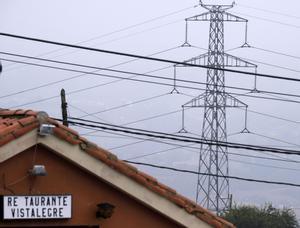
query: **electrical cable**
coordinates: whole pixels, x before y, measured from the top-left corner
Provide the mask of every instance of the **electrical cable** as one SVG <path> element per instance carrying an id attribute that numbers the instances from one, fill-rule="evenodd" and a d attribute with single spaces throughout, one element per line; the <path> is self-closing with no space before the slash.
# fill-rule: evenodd
<path id="1" fill-rule="evenodd" d="M 73 93 L 75 93 L 95 88 L 113 83 L 117 81 L 124 80 L 124 79 L 139 82 L 144 82 L 153 84 L 157 84 L 167 86 L 174 86 L 173 84 L 161 83 L 148 81 L 137 79 L 133 79 L 133 77 L 123 78 L 125 77 L 116 76 L 105 74 L 100 74 L 98 73 L 85 71 L 66 68 L 52 66 L 33 63 L 28 63 L 28 62 L 12 60 L 8 59 L 0 58 L 1 59 L 5 61 L 11 61 L 40 67 L 44 67 L 52 69 L 82 73 L 82 75 L 86 75 L 87 74 L 113 78 L 117 78 L 120 80 L 113 81 L 105 84 L 101 84 L 97 86 L 90 87 L 72 92 Z M 256 98 L 271 100 L 282 101 L 296 103 L 300 103 L 300 101 L 283 99 L 276 99 L 267 97 L 259 96 L 260 97 L 247 94 L 232 93 L 232 92 L 229 94 L 235 95 Z M 299 97 L 299 95 L 288 94 L 275 92 L 265 91 L 261 91 L 262 92 L 268 94 L 277 94 L 289 96 Z M 59 96 L 53 96 L 47 98 L 27 103 L 21 105 L 26 105 L 40 102 L 52 99 Z M 203 90 L 205 91 L 205 89 L 198 88 L 189 86 L 177 85 L 176 86 L 176 87 L 188 89 Z M 144 74 L 145 78 L 146 77 L 156 77 L 168 80 L 172 80 L 174 79 L 158 76 L 148 75 Z M 251 91 L 253 91 L 249 89 L 229 86 L 224 86 L 228 88 L 237 89 Z M 19 94 L 25 92 L 23 91 L 15 93 L 1 96 L 0 98 L 8 97 L 9 96 Z M 206 85 L 208 83 L 194 82 L 197 84 L 204 84 Z M 177 81 L 187 81 L 185 80 L 177 79 L 179 80 Z M 142 76 L 143 74 L 137 73 L 138 75 Z M 64 79 L 59 81 L 65 81 L 68 79 Z M 170 68 L 168 67 L 164 67 L 163 69 Z M 48 85 L 42 85 L 44 86 L 42 87 L 46 86 Z M 26 92 L 30 90 L 29 88 Z M 15 107 L 19 107 L 17 106 L 12 106 Z M 258 94 L 260 91 L 257 92 Z M 38 87 L 41 88 L 41 86 Z M 135 73 L 130 73 L 133 74 Z"/>
<path id="2" fill-rule="evenodd" d="M 196 150 L 198 151 L 193 153 L 199 153 L 200 148 L 198 147 L 194 147 L 191 145 L 195 145 L 198 143 L 194 143 L 187 145 L 183 145 L 172 143 L 166 143 L 169 145 L 176 146 L 175 148 L 173 147 L 165 150 L 161 150 L 156 152 L 152 152 L 148 154 L 139 155 L 134 157 L 127 158 L 127 160 L 132 160 L 146 157 L 158 154 L 163 153 L 166 151 L 170 151 L 175 150 L 179 148 L 185 148 Z M 300 163 L 300 161 L 296 160 L 269 157 L 253 155 L 236 153 L 234 152 L 228 152 L 229 155 L 252 158 L 258 159 L 275 161 L 279 162 L 296 163 Z M 142 140 L 143 142 L 147 140 L 153 142 L 166 144 L 164 141 L 154 140 L 151 138 L 146 138 L 148 139 L 118 133 L 114 132 L 108 132 L 104 130 L 96 130 L 95 132 L 101 131 L 107 134 L 115 135 L 119 135 L 119 136 Z M 137 144 L 139 142 L 135 142 L 133 143 L 127 144 L 119 146 L 118 147 L 117 149 L 115 146 L 114 150 Z M 92 136 L 98 137 L 98 135 L 89 135 Z M 85 128 L 90 130 L 95 128 Z M 109 148 L 110 151 L 112 148 Z M 83 126 L 78 126 L 81 127 Z"/>
<path id="3" fill-rule="evenodd" d="M 70 65 L 73 66 L 82 67 L 100 70 L 116 72 L 118 73 L 131 74 L 139 76 L 143 76 L 147 77 L 163 79 L 172 80 L 171 78 L 154 75 L 149 75 L 146 73 L 139 73 L 128 71 L 115 70 L 101 67 L 92 66 L 75 63 L 54 60 L 42 58 L 39 58 L 30 56 L 11 53 L 5 52 L 0 52 L 0 54 L 10 55 L 12 56 L 26 58 L 55 63 L 62 64 Z M 279 93 L 267 91 L 259 91 L 259 92 L 268 94 L 272 94 L 273 93 L 279 95 L 290 96 L 299 97 L 300 99 L 300 95 L 296 95 L 284 93 Z M 193 83 L 203 85 L 207 85 L 207 83 L 203 83 L 194 81 L 178 79 L 176 80 L 180 82 L 191 83 Z M 248 91 L 252 91 L 251 89 L 243 88 L 239 87 L 225 86 L 225 88 L 236 89 Z M 178 46 L 174 48 L 167 49 L 163 51 L 155 53 L 156 54 L 157 54 L 178 48 Z M 19 94 L 21 92 L 17 93 L 16 93 L 3 96 L 0 97 L 1 98 L 13 95 L 15 94 Z M 39 65 L 40 67 L 44 66 L 46 67 L 50 67 L 52 66 L 44 65 Z M 59 82 L 66 81 L 67 79 L 59 81 Z M 77 78 L 76 76 L 69 79 Z M 28 62 L 22 62 L 24 64 Z M 41 89 L 41 86 L 37 87 Z M 29 91 L 31 90 L 25 90 L 27 91 L 25 92 Z M 55 83 L 51 83 L 51 85 L 53 84 Z M 20 91 L 23 92 L 25 91 Z"/>
<path id="4" fill-rule="evenodd" d="M 142 25 L 147 24 L 154 21 L 168 17 L 191 9 L 194 8 L 198 7 L 198 5 L 194 5 L 196 6 L 187 7 L 176 11 L 171 12 L 167 14 L 152 18 L 148 20 L 135 24 L 118 29 L 111 32 L 106 33 L 99 36 L 94 37 L 86 40 L 75 43 L 76 44 L 82 44 L 95 40 L 106 37 L 112 35 L 116 33 L 122 32 L 128 30 Z M 63 50 L 65 47 L 57 49 L 38 55 L 39 56 L 43 56 L 56 52 Z"/>
<path id="5" fill-rule="evenodd" d="M 296 124 L 300 124 L 300 122 L 298 121 L 293 120 L 284 118 L 269 114 L 256 111 L 249 109 L 247 109 L 247 111 L 252 113 L 268 117 L 284 121 Z M 246 110 L 242 108 L 241 108 L 239 109 Z"/>
<path id="6" fill-rule="evenodd" d="M 255 16 L 243 13 L 240 13 L 232 11 L 230 12 L 234 13 L 238 13 L 240 15 L 254 18 L 260 20 L 267 21 L 269 22 L 278 24 L 291 27 L 298 29 L 300 29 L 300 26 L 288 23 L 286 23 L 275 20 L 270 19 L 257 16 Z"/>
<path id="7" fill-rule="evenodd" d="M 250 165 L 262 167 L 269 168 L 284 170 L 295 171 L 300 171 L 300 169 L 294 168 L 290 168 L 278 166 L 269 165 L 257 163 L 250 162 L 248 161 L 244 161 L 232 159 L 230 159 L 228 160 L 234 162 L 238 163 Z"/>
<path id="8" fill-rule="evenodd" d="M 300 145 L 298 144 L 293 143 L 289 142 L 287 142 L 287 141 L 272 137 L 261 134 L 251 132 L 249 133 L 260 137 L 261 137 L 272 140 L 278 142 L 284 143 L 290 145 L 297 146 L 295 147 L 300 147 Z"/>
<path id="9" fill-rule="evenodd" d="M 279 162 L 296 163 L 300 164 L 300 161 L 294 160 L 284 159 L 268 157 L 253 155 L 236 153 L 232 152 L 226 152 L 230 155 L 234 155 L 235 156 L 251 158 L 258 159 L 275 161 Z M 180 148 L 185 148 L 197 150 L 199 151 L 201 149 L 198 147 L 194 147 L 183 145 L 181 145 L 175 148 L 171 148 L 164 150 L 159 151 L 141 155 L 133 157 L 127 158 L 127 160 L 133 160 L 142 158 L 147 157 L 158 154 L 173 150 Z"/>
<path id="10" fill-rule="evenodd" d="M 121 79 L 122 80 L 124 79 L 137 82 L 141 82 L 159 85 L 164 86 L 173 86 L 173 84 L 164 83 L 151 81 L 147 81 L 138 79 L 130 78 L 126 78 L 118 76 L 114 76 L 112 75 L 95 73 L 77 70 L 67 70 L 68 71 L 78 72 L 88 74 L 106 77 L 113 78 Z M 68 95 L 77 93 L 85 91 L 103 86 L 110 84 L 116 81 L 112 81 L 112 82 L 103 83 L 84 88 L 72 91 L 67 93 Z M 28 105 L 45 101 L 50 100 L 61 96 L 57 95 L 54 95 L 56 96 L 53 96 L 41 99 L 38 100 L 25 103 L 16 106 L 12 106 L 8 108 L 14 108 Z M 206 90 L 204 89 L 194 87 L 179 85 L 178 86 L 178 87 L 187 89 L 202 90 Z M 66 69 L 62 68 L 54 67 L 48 67 L 54 69 L 66 70 Z M 31 64 L 34 65 L 39 65 L 37 64 Z"/>
<path id="11" fill-rule="evenodd" d="M 231 161 L 239 163 L 252 165 L 269 168 L 280 169 L 285 170 L 300 171 L 300 169 L 290 168 L 289 168 L 278 166 L 269 165 L 256 163 L 249 162 L 238 160 L 233 159 L 229 159 L 229 161 Z M 154 152 L 144 155 L 137 156 L 125 159 L 126 160 L 134 160 L 151 156 L 167 152 L 182 148 L 182 149 L 187 151 L 186 147 L 187 148 L 190 148 L 183 145 L 181 146 L 175 147 L 163 150 L 156 152 Z M 193 152 L 199 154 L 199 152 L 195 152 L 195 151 L 188 150 L 188 152 Z M 228 154 L 230 154 L 229 152 Z M 238 155 L 240 155 L 239 153 Z"/>
<path id="12" fill-rule="evenodd" d="M 136 101 L 130 102 L 129 103 L 117 106 L 116 106 L 99 111 L 91 113 L 87 113 L 86 115 L 80 116 L 80 118 L 83 118 L 88 116 L 102 113 L 118 109 L 126 107 L 137 104 L 152 100 L 163 97 L 170 94 L 171 93 L 164 93 L 159 95 L 158 95 L 147 98 L 141 99 Z"/>
<path id="13" fill-rule="evenodd" d="M 88 114 L 87 112 L 82 109 L 77 107 L 73 105 L 68 102 L 68 106 L 69 106 L 80 111 L 85 113 Z M 92 115 L 94 114 L 89 114 L 90 117 L 91 115 L 101 121 L 107 122 L 109 122 L 97 116 Z"/>
<path id="14" fill-rule="evenodd" d="M 151 120 L 157 118 L 164 117 L 162 116 L 167 116 L 171 114 L 179 113 L 183 110 L 180 109 L 178 110 L 171 111 L 169 112 L 163 113 L 153 116 L 148 117 L 141 119 L 129 122 L 125 124 L 122 124 L 122 126 L 125 126 L 135 124 L 137 123 L 146 121 Z"/>
<path id="15" fill-rule="evenodd" d="M 176 168 L 163 166 L 146 163 L 129 161 L 127 160 L 123 160 L 123 161 L 131 164 L 140 165 L 156 168 L 174 171 L 177 172 L 187 173 L 192 174 L 198 175 L 211 176 L 215 177 L 233 179 L 243 181 L 254 182 L 259 183 L 270 184 L 283 185 L 296 187 L 300 187 L 300 184 L 298 184 L 287 182 L 272 181 L 257 179 L 247 178 L 235 176 L 219 175 L 215 174 L 211 174 L 193 171 L 192 170 L 178 169 Z"/>
<path id="16" fill-rule="evenodd" d="M 34 87 L 20 91 L 5 95 L 1 96 L 0 98 L 8 97 L 11 96 L 27 92 L 31 91 L 45 87 L 63 82 L 79 78 L 84 76 L 88 73 L 84 73 L 79 75 L 78 75 L 61 80 L 56 81 L 44 84 Z M 22 55 L 11 53 L 6 53 L 13 56 L 26 58 L 43 61 L 47 61 L 55 63 L 59 63 L 59 61 L 52 62 L 55 60 L 52 60 L 41 58 L 30 56 Z M 117 66 L 119 66 L 133 62 L 138 60 L 140 59 L 131 59 L 133 60 L 126 61 L 116 64 L 110 66 L 105 68 L 102 68 L 107 70 Z M 179 48 L 179 46 L 174 47 L 170 48 L 164 50 L 153 53 L 147 56 L 152 56 L 163 53 Z M 21 64 L 33 65 L 31 63 L 27 63 L 25 62 Z M 69 64 L 66 62 L 62 62 L 61 60 L 61 64 Z M 98 70 L 94 70 L 96 71 L 90 72 L 93 73 L 98 72 Z M 52 66 L 48 66 L 44 65 L 46 66 L 39 66 L 42 67 L 50 67 Z M 2 52 L 3 55 L 6 52 Z M 166 68 L 162 68 L 160 69 L 164 69 Z M 118 81 L 120 80 L 116 80 L 116 82 Z"/>
<path id="17" fill-rule="evenodd" d="M 53 60 L 51 59 L 39 58 L 26 55 L 22 55 L 14 53 L 4 52 L 0 52 L 0 54 L 8 55 L 16 57 L 20 57 L 25 58 L 37 60 L 60 64 L 86 68 L 99 70 L 104 71 L 108 71 L 117 73 L 128 74 L 132 74 L 132 75 L 148 77 L 153 78 L 170 80 L 174 80 L 170 78 L 156 75 L 150 75 L 146 73 L 141 73 L 129 71 L 111 69 L 107 68 L 88 65 L 82 64 L 63 61 Z M 209 85 L 206 83 L 198 82 L 189 80 L 177 79 L 176 80 L 177 82 L 191 83 L 203 85 Z M 225 86 L 225 88 L 243 90 L 251 92 L 253 90 L 246 88 L 229 86 Z M 155 53 L 156 54 L 160 54 L 160 53 L 176 49 L 179 46 L 175 46 L 177 47 L 167 49 L 163 51 Z M 281 95 L 286 95 L 288 96 L 290 94 L 280 93 L 276 93 L 274 94 Z M 267 93 L 271 93 L 273 92 L 265 91 L 259 91 L 262 92 Z M 295 96 L 300 98 L 300 95 L 295 95 Z M 260 62 L 260 63 L 269 65 L 267 64 L 269 63 L 264 63 Z M 299 72 L 296 70 L 292 69 L 291 70 Z M 6 59 L 2 59 L 7 61 L 9 61 Z M 27 62 L 23 63 L 21 64 L 25 64 Z M 46 65 L 44 66 L 48 66 L 50 65 Z M 40 65 L 43 66 L 45 65 Z"/>
<path id="18" fill-rule="evenodd" d="M 68 95 L 77 93 L 97 88 L 101 86 L 109 85 L 116 82 L 117 81 L 124 80 L 124 79 L 132 81 L 139 82 L 154 84 L 164 86 L 169 86 L 173 87 L 175 85 L 171 84 L 158 82 L 135 79 L 131 77 L 126 78 L 112 75 L 95 73 L 86 71 L 77 70 L 55 67 L 45 66 L 48 68 L 62 70 L 69 71 L 86 74 L 94 75 L 112 78 L 117 78 L 120 80 L 110 81 L 112 82 L 103 83 L 88 87 L 72 91 L 67 93 Z M 244 94 L 236 93 L 231 92 L 227 94 L 248 97 L 259 99 L 271 100 L 278 101 L 295 103 L 300 104 L 300 101 L 288 99 L 283 99 L 266 97 L 262 96 L 256 96 L 248 94 Z M 10 108 L 17 108 L 17 107 L 29 105 L 46 101 L 59 97 L 59 95 L 54 95 L 56 96 L 53 96 L 37 100 L 17 105 L 9 107 Z M 180 88 L 198 90 L 202 91 L 206 91 L 206 89 L 199 88 L 195 87 L 180 85 L 177 84 L 176 87 Z M 30 63 L 32 65 L 46 67 L 43 65 Z M 23 61 L 16 61 L 14 62 L 19 62 L 21 63 Z M 4 60 L 3 57 L 2 60 Z"/>
<path id="19" fill-rule="evenodd" d="M 293 55 L 289 54 L 276 51 L 267 49 L 266 48 L 262 48 L 254 46 L 250 46 L 250 48 L 256 49 L 262 51 L 274 54 L 281 55 L 287 57 L 293 58 L 296 59 L 300 59 L 300 57 L 298 56 Z"/>
<path id="20" fill-rule="evenodd" d="M 270 165 L 255 163 L 238 160 L 233 159 L 229 159 L 229 161 L 231 161 L 239 163 L 251 165 L 263 167 L 267 168 L 271 168 L 284 170 L 299 171 L 300 171 L 300 169 L 290 168 L 283 167 Z M 183 145 L 182 146 L 178 146 L 174 148 L 171 148 L 163 150 L 157 152 L 153 152 L 145 155 L 136 156 L 134 157 L 128 158 L 125 160 L 134 160 L 151 156 L 167 152 L 182 148 L 184 150 L 188 150 L 185 148 L 190 148 Z M 189 150 L 190 151 L 199 154 L 199 152 L 197 152 Z M 228 154 L 230 154 L 229 152 Z"/>
<path id="21" fill-rule="evenodd" d="M 193 143 L 189 145 L 182 145 L 171 143 L 167 143 L 163 141 L 155 140 L 152 138 L 144 138 L 127 135 L 114 132 L 108 132 L 104 130 L 98 130 L 100 129 L 95 130 L 94 129 L 96 128 L 82 127 L 84 126 L 77 126 L 79 127 L 91 130 L 94 130 L 93 133 L 96 132 L 100 131 L 109 134 L 136 139 L 142 140 L 140 141 L 127 144 L 112 148 L 109 148 L 109 150 L 113 149 L 115 150 L 121 148 L 122 148 L 140 143 L 147 141 L 166 144 L 174 146 L 176 146 L 175 148 L 171 148 L 166 150 L 166 151 L 178 149 L 176 148 L 187 148 L 195 150 L 199 150 L 201 148 L 197 147 L 193 147 L 190 145 L 194 145 L 198 143 Z M 284 159 L 280 157 L 278 158 L 266 157 L 254 155 L 242 154 L 232 152 L 228 152 L 228 154 L 236 156 L 248 157 L 253 158 L 259 159 L 276 161 L 281 162 L 296 163 L 300 163 L 300 161 L 289 159 Z M 146 157 L 164 152 L 165 150 L 161 150 L 163 151 L 160 151 L 149 154 L 140 155 L 136 157 L 130 158 L 128 158 L 128 160 L 132 160 L 134 159 Z M 87 133 L 88 134 L 81 134 L 83 135 L 87 135 L 95 137 L 100 137 L 102 136 L 94 135 L 90 135 L 91 133 Z"/>
<path id="22" fill-rule="evenodd" d="M 165 113 L 158 115 L 154 115 L 156 116 L 146 118 L 139 120 L 126 123 L 121 125 L 122 126 L 124 126 L 139 122 L 141 122 L 156 118 L 163 116 L 165 116 L 171 114 L 176 113 L 176 111 L 172 111 L 172 112 Z M 118 149 L 134 145 L 145 142 L 145 141 L 149 141 L 149 139 L 142 139 L 141 141 L 137 141 L 137 142 L 130 143 L 123 145 L 111 148 L 108 149 Z M 278 139 L 270 138 L 272 139 L 273 140 L 279 141 L 293 145 L 297 145 L 296 144 L 292 144 L 288 142 Z M 252 132 L 248 132 L 255 135 L 268 138 L 270 137 L 264 135 L 258 134 Z M 278 158 L 282 159 L 282 157 L 274 155 L 271 156 L 273 156 L 280 157 Z M 201 137 L 201 136 L 197 134 L 193 134 L 199 137 Z M 179 113 L 182 110 L 178 110 Z M 242 132 L 238 132 L 239 135 Z M 238 134 L 236 133 L 234 134 L 230 134 L 233 135 Z M 292 159 L 287 159 L 290 160 Z"/>
<path id="23" fill-rule="evenodd" d="M 151 137 L 164 139 L 177 141 L 194 143 L 210 145 L 211 146 L 222 146 L 230 148 L 244 149 L 247 150 L 262 151 L 281 154 L 300 155 L 300 151 L 283 149 L 271 147 L 267 147 L 255 145 L 244 144 L 238 143 L 217 141 L 184 136 L 179 136 L 162 132 L 152 131 L 126 127 L 110 124 L 104 123 L 88 120 L 78 118 L 70 117 L 69 119 L 85 122 L 67 121 L 71 124 L 76 125 L 80 125 L 89 127 L 94 128 L 99 128 L 101 129 L 125 133 Z M 94 123 L 98 125 L 90 124 L 86 123 Z M 61 121 L 61 119 L 57 119 L 55 120 Z"/>
<path id="24" fill-rule="evenodd" d="M 278 65 L 274 64 L 272 64 L 264 62 L 251 59 L 247 58 L 243 58 L 243 59 L 253 62 L 268 66 L 280 69 L 286 70 L 297 73 L 300 73 L 300 70 L 295 69 L 291 68 Z"/>
<path id="25" fill-rule="evenodd" d="M 300 17 L 298 16 L 293 15 L 280 12 L 271 10 L 264 9 L 260 8 L 247 5 L 238 3 L 237 6 L 239 6 L 245 8 L 253 9 L 264 12 L 275 14 L 288 17 L 296 19 L 300 19 Z"/>
<path id="26" fill-rule="evenodd" d="M 140 141 L 131 143 L 131 145 L 137 144 L 140 143 L 147 141 L 149 141 L 162 144 L 174 146 L 178 146 L 179 144 L 172 143 L 159 140 L 153 138 L 145 138 L 134 136 L 129 136 L 129 138 L 137 139 Z M 104 132 L 110 134 L 121 136 L 125 136 L 128 137 L 128 135 L 114 132 L 108 132 L 104 130 L 100 130 L 98 129 L 94 132 L 99 132 L 97 131 Z M 108 150 L 114 150 L 119 149 L 125 147 L 125 145 L 124 145 L 120 145 L 112 148 L 108 148 Z M 92 130 L 95 130 L 95 128 L 79 125 L 77 126 L 84 129 Z M 80 134 L 82 135 L 86 135 L 91 133 L 86 133 L 88 134 Z M 74 126 L 76 126 L 75 124 Z M 126 145 L 128 146 L 130 145 Z"/>
<path id="27" fill-rule="evenodd" d="M 35 42 L 45 43 L 55 45 L 63 46 L 71 48 L 75 48 L 90 51 L 103 53 L 122 56 L 142 59 L 152 61 L 174 64 L 189 66 L 199 68 L 218 70 L 222 71 L 242 74 L 249 75 L 253 75 L 261 77 L 271 78 L 276 79 L 293 81 L 300 82 L 300 79 L 294 78 L 290 78 L 286 77 L 267 74 L 249 72 L 224 68 L 208 66 L 204 65 L 200 65 L 177 61 L 166 59 L 150 57 L 134 54 L 114 51 L 94 48 L 82 46 L 66 43 L 53 41 L 42 39 L 24 36 L 17 35 L 6 33 L 0 33 L 0 36 L 10 37 L 13 38 L 27 40 Z"/>

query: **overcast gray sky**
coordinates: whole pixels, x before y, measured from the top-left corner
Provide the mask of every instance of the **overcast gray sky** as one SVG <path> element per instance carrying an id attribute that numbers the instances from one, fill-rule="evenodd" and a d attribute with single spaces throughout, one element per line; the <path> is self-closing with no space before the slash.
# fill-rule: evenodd
<path id="1" fill-rule="evenodd" d="M 0 17 L 0 31 L 15 34 L 69 43 L 143 55 L 165 51 L 153 56 L 181 61 L 204 53 L 208 45 L 208 22 L 191 23 L 189 30 L 189 41 L 198 48 L 179 48 L 184 40 L 184 18 L 206 11 L 200 7 L 193 7 L 199 3 L 195 0 L 140 1 L 136 0 L 119 1 L 73 0 L 1 0 Z M 91 75 L 83 75 L 72 80 L 68 78 L 81 74 L 18 64 L 1 61 L 5 69 L 0 77 L 0 98 L 2 108 L 20 108 L 46 111 L 51 116 L 60 117 L 60 89 L 65 87 L 69 106 L 69 114 L 74 117 L 78 117 L 110 108 L 161 95 L 161 97 L 113 110 L 100 113 L 86 118 L 139 128 L 174 133 L 181 128 L 181 115 L 180 106 L 202 92 L 189 89 L 180 89 L 181 94 L 169 94 L 171 87 L 140 83 L 125 80 L 111 83 L 114 79 Z M 249 59 L 259 66 L 257 72 L 299 78 L 300 43 L 300 3 L 296 0 L 279 1 L 237 0 L 236 5 L 230 12 L 249 19 L 248 42 L 254 48 L 241 48 L 228 52 L 237 56 Z M 300 122 L 298 103 L 277 101 L 239 96 L 238 98 L 249 105 L 248 124 L 250 134 L 230 134 L 240 132 L 244 127 L 244 111 L 239 109 L 231 109 L 227 111 L 228 141 L 295 149 L 299 150 Z M 95 132 L 86 137 L 105 148 L 110 149 L 120 157 L 125 159 L 169 149 L 170 151 L 134 160 L 187 169 L 197 170 L 198 150 L 188 148 L 170 149 L 174 146 L 146 141 L 123 147 L 119 147 L 139 140 L 103 132 Z M 110 67 L 133 59 L 37 43 L 9 38 L 0 37 L 0 51 L 48 58 L 102 67 Z M 265 160 L 229 155 L 230 175 L 251 178 L 299 183 L 300 164 Z M 243 182 L 232 180 L 230 186 L 234 201 L 239 203 L 262 204 L 272 202 L 277 206 L 300 208 L 299 188 Z M 196 176 L 140 167 L 191 199 L 195 198 Z M 258 90 L 264 90 L 295 94 L 299 94 L 300 83 L 258 78 Z M 233 23 L 225 25 L 225 50 L 241 46 L 244 41 L 244 24 Z M 166 64 L 139 60 L 113 67 L 119 69 L 143 73 L 170 66 Z M 186 112 L 186 129 L 192 134 L 201 134 L 202 115 L 204 111 L 197 109 Z M 253 77 L 228 73 L 226 77 L 226 85 L 253 89 Z M 205 70 L 185 69 L 178 69 L 178 78 L 205 82 L 206 74 Z M 174 71 L 170 68 L 151 73 L 171 78 Z M 272 155 L 233 149 L 229 152 L 272 157 Z M 37 89 L 32 88 L 63 79 L 68 80 Z M 17 60 L 34 61 L 0 54 L 1 58 L 7 58 Z M 173 113 L 149 120 L 138 121 L 169 112 Z M 229 1 L 203 1 L 207 3 L 232 3 Z M 91 130 L 76 128 L 80 133 L 85 134 Z M 276 96 L 276 98 L 290 99 L 300 101 L 298 98 Z M 275 97 L 261 93 L 252 95 L 262 97 Z M 281 157 L 300 161 L 299 157 L 281 156 Z M 246 93 L 242 91 L 228 90 L 227 92 Z M 285 56 L 273 52 L 285 53 Z"/>

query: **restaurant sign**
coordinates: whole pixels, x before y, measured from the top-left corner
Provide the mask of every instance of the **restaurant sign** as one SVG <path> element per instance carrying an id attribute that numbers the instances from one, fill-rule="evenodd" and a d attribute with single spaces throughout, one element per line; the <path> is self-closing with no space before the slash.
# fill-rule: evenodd
<path id="1" fill-rule="evenodd" d="M 4 220 L 32 219 L 64 219 L 71 218 L 72 214 L 72 195 L 33 195 L 23 196 L 11 195 L 9 196 L 2 196 L 2 209 L 3 213 L 2 215 Z"/>

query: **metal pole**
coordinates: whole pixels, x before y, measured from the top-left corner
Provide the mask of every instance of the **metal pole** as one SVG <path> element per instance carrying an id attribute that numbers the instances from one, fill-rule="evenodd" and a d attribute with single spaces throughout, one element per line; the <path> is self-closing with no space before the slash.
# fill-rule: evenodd
<path id="1" fill-rule="evenodd" d="M 61 89 L 61 107 L 62 113 L 63 125 L 68 127 L 68 120 L 67 105 L 65 93 L 65 90 L 63 89 Z"/>

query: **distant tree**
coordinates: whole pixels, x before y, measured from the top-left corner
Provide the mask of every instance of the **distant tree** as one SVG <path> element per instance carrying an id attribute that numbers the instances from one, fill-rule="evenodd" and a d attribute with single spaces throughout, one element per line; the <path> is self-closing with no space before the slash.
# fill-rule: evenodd
<path id="1" fill-rule="evenodd" d="M 295 214 L 293 210 L 285 208 L 283 209 L 278 209 L 274 207 L 270 204 L 267 204 L 263 207 L 259 208 L 255 206 L 249 206 L 243 205 L 239 206 L 235 206 L 230 210 L 222 215 L 223 218 L 237 226 L 237 228 L 298 228 L 300 227 Z"/>

